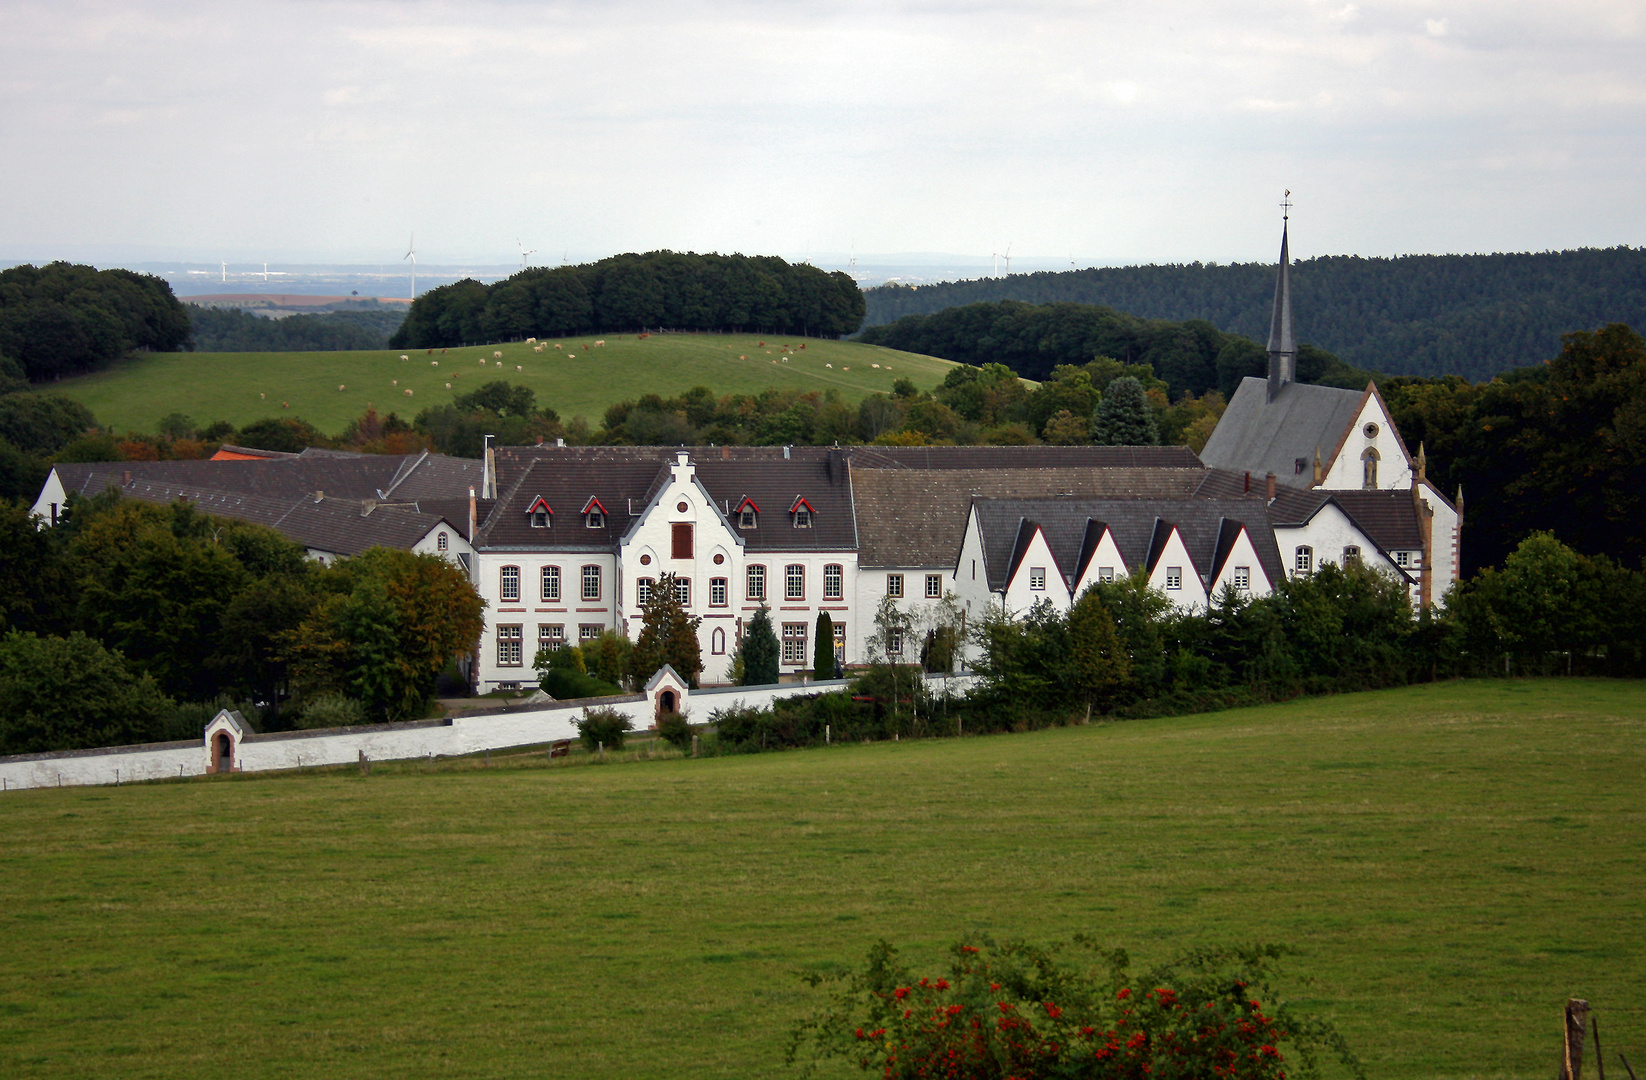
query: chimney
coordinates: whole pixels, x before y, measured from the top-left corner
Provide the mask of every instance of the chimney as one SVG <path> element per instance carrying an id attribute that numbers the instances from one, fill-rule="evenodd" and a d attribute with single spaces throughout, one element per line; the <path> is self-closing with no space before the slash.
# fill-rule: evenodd
<path id="1" fill-rule="evenodd" d="M 1249 493 L 1251 489 L 1251 476 L 1250 471 L 1247 471 L 1244 476 L 1244 487 L 1243 489 L 1244 493 Z"/>
<path id="2" fill-rule="evenodd" d="M 556 448 L 564 448 L 566 444 L 563 437 L 557 437 L 556 442 Z"/>
<path id="3" fill-rule="evenodd" d="M 495 435 L 487 434 L 484 438 L 483 465 L 483 475 L 481 493 L 481 497 L 490 499 L 495 497 L 495 461 L 493 447 Z"/>
<path id="4" fill-rule="evenodd" d="M 721 447 L 721 459 L 724 461 L 729 461 L 731 456 L 729 444 Z"/>
<path id="5" fill-rule="evenodd" d="M 536 445 L 539 447 L 543 446 L 545 439 L 541 434 L 536 437 Z"/>
<path id="6" fill-rule="evenodd" d="M 130 470 L 123 470 L 121 476 L 122 486 L 129 486 L 132 481 L 132 474 Z"/>
<path id="7" fill-rule="evenodd" d="M 1313 485 L 1318 486 L 1322 483 L 1324 470 L 1321 459 L 1320 448 L 1318 444 L 1316 444 L 1313 467 Z"/>
<path id="8" fill-rule="evenodd" d="M 472 547 L 476 542 L 477 520 L 477 505 L 475 488 L 471 486 L 469 490 L 468 541 Z"/>
<path id="9" fill-rule="evenodd" d="M 1277 481 L 1276 476 L 1272 471 L 1266 474 L 1265 482 L 1266 490 L 1266 498 L 1268 502 L 1272 503 L 1276 497 Z"/>
<path id="10" fill-rule="evenodd" d="M 323 494 L 323 490 L 316 490 L 314 493 L 314 500 L 317 504 L 322 501 L 324 496 Z"/>

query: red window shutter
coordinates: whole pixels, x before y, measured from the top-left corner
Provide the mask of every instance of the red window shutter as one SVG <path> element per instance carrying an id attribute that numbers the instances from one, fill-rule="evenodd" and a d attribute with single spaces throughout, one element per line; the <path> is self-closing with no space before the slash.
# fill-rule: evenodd
<path id="1" fill-rule="evenodd" d="M 693 525 L 689 523 L 673 523 L 672 528 L 672 559 L 689 559 L 693 557 Z"/>

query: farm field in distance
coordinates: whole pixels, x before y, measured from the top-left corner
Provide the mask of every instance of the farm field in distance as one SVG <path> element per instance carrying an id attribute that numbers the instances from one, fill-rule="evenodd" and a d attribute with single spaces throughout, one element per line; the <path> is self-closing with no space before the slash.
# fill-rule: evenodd
<path id="1" fill-rule="evenodd" d="M 1211 714 L 1003 735 L 730 757 L 568 767 L 501 755 L 489 771 L 474 762 L 380 764 L 368 778 L 353 772 L 251 775 L 111 788 L 42 790 L 0 795 L 0 925 L 8 974 L 0 989 L 0 1075 L 11 1077 L 373 1077 L 377 1076 L 779 1077 L 787 1027 L 816 1000 L 797 975 L 857 964 L 880 937 L 937 971 L 942 947 L 969 932 L 1050 942 L 1083 931 L 1130 950 L 1138 967 L 1196 943 L 1273 941 L 1295 947 L 1282 982 L 1296 1002 L 1334 1019 L 1375 1078 L 1553 1076 L 1563 1000 L 1586 996 L 1600 1017 L 1606 1050 L 1646 1062 L 1646 695 L 1638 682 L 1556 679 L 1446 683 Z"/>
<path id="2" fill-rule="evenodd" d="M 327 434 L 336 434 L 370 407 L 406 418 L 498 379 L 532 388 L 540 406 L 552 407 L 566 423 L 579 414 L 597 428 L 607 406 L 651 392 L 669 398 L 701 384 L 719 396 L 781 388 L 838 392 L 851 404 L 873 392 L 889 392 L 895 379 L 906 376 L 927 391 L 942 381 L 952 362 L 854 342 L 754 335 L 656 334 L 643 340 L 630 333 L 546 339 L 542 354 L 523 342 L 440 349 L 293 353 L 168 353 L 139 355 L 100 372 L 51 384 L 47 392 L 63 394 L 90 407 L 100 424 L 121 431 L 154 432 L 161 417 L 180 411 L 202 425 L 224 419 L 238 427 L 272 416 L 299 416 Z"/>

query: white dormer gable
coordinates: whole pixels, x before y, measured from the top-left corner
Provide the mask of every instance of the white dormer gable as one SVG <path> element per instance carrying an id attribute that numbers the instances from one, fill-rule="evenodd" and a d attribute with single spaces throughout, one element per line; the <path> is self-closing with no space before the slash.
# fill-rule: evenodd
<path id="1" fill-rule="evenodd" d="M 1158 547 L 1158 553 L 1149 569 L 1149 586 L 1162 592 L 1179 608 L 1202 607 L 1207 606 L 1207 592 L 1200 572 L 1190 557 L 1187 547 L 1177 526 L 1164 522 L 1157 522 L 1157 538 L 1154 546 Z"/>
<path id="2" fill-rule="evenodd" d="M 1020 542 L 1020 556 L 1005 585 L 1003 600 L 1007 612 L 1021 613 L 1043 600 L 1050 600 L 1059 611 L 1067 610 L 1071 602 L 1068 585 L 1041 528 L 1031 523 L 1027 526 L 1031 531 L 1025 542 Z"/>
<path id="3" fill-rule="evenodd" d="M 1085 566 L 1080 570 L 1081 576 L 1072 591 L 1072 596 L 1079 597 L 1091 586 L 1100 582 L 1120 580 L 1128 576 L 1129 570 L 1110 529 L 1103 525 L 1102 535 Z"/>
<path id="4" fill-rule="evenodd" d="M 1242 523 L 1221 567 L 1216 568 L 1216 577 L 1211 583 L 1208 596 L 1217 597 L 1227 586 L 1234 585 L 1240 594 L 1247 597 L 1264 597 L 1273 591 L 1273 585 L 1262 565 L 1248 529 Z"/>
<path id="5" fill-rule="evenodd" d="M 1319 487 L 1328 490 L 1402 490 L 1410 488 L 1414 473 L 1412 461 L 1406 451 L 1386 404 L 1374 385 L 1368 385 L 1354 420 L 1343 434 L 1339 445 L 1321 447 L 1322 477 Z"/>

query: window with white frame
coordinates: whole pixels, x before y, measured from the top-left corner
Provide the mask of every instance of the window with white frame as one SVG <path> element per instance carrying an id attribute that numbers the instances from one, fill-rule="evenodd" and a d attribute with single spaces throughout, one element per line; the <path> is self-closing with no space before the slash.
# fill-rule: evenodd
<path id="1" fill-rule="evenodd" d="M 691 602 L 691 583 L 690 579 L 676 577 L 674 581 L 675 598 L 682 607 L 689 607 Z"/>
<path id="2" fill-rule="evenodd" d="M 497 665 L 503 667 L 516 667 L 522 665 L 523 635 L 523 628 L 521 624 L 499 624 L 496 629 L 497 639 Z"/>
<path id="3" fill-rule="evenodd" d="M 442 531 L 437 535 L 437 550 L 443 552 L 448 550 L 449 546 L 449 541 L 448 534 Z"/>
<path id="4" fill-rule="evenodd" d="M 531 526 L 535 528 L 547 528 L 549 525 L 549 515 L 546 509 L 535 509 L 531 515 Z"/>
<path id="5" fill-rule="evenodd" d="M 752 503 L 745 503 L 738 513 L 738 528 L 745 530 L 755 529 L 757 525 L 757 512 Z"/>
<path id="6" fill-rule="evenodd" d="M 586 527 L 593 529 L 599 529 L 604 527 L 605 523 L 605 514 L 603 510 L 595 508 L 590 508 L 586 514 Z"/>
<path id="7" fill-rule="evenodd" d="M 801 564 L 788 564 L 785 569 L 785 598 L 789 600 L 803 600 L 805 596 L 805 567 Z"/>
<path id="8" fill-rule="evenodd" d="M 746 567 L 746 595 L 748 600 L 762 601 L 767 598 L 766 575 L 766 566 L 759 564 L 751 564 Z"/>
<path id="9" fill-rule="evenodd" d="M 1357 545 L 1349 545 L 1344 547 L 1342 554 L 1342 562 L 1345 567 L 1355 564 L 1360 564 L 1362 557 L 1362 549 Z"/>
<path id="10" fill-rule="evenodd" d="M 500 570 L 500 578 L 499 597 L 502 602 L 517 602 L 520 598 L 520 568 L 516 566 L 502 566 Z"/>
<path id="11" fill-rule="evenodd" d="M 806 652 L 807 624 L 803 622 L 784 623 L 782 627 L 782 660 L 784 664 L 805 664 L 807 660 Z"/>
<path id="12" fill-rule="evenodd" d="M 593 640 L 599 637 L 603 632 L 605 627 L 599 624 L 581 624 L 579 627 L 579 636 L 580 642 L 585 642 Z"/>
<path id="13" fill-rule="evenodd" d="M 846 638 L 844 622 L 834 622 L 832 625 L 835 659 L 837 665 L 843 666 L 845 659 L 845 644 Z"/>
<path id="14" fill-rule="evenodd" d="M 559 566 L 552 566 L 546 565 L 541 568 L 541 587 L 540 592 L 542 601 L 559 601 L 561 597 L 561 570 Z"/>
<path id="15" fill-rule="evenodd" d="M 600 600 L 602 595 L 602 571 L 600 566 L 592 564 L 582 566 L 581 577 L 582 585 L 581 594 L 583 600 Z"/>
<path id="16" fill-rule="evenodd" d="M 637 591 L 637 601 L 641 606 L 650 602 L 656 579 L 649 577 L 640 577 L 636 579 Z"/>
<path id="17" fill-rule="evenodd" d="M 904 630 L 900 627 L 892 627 L 887 630 L 886 652 L 891 656 L 899 656 L 903 653 L 904 641 Z"/>
<path id="18" fill-rule="evenodd" d="M 901 574 L 888 574 L 887 579 L 887 587 L 886 592 L 887 596 L 895 598 L 901 598 L 904 594 L 904 576 Z"/>
<path id="19" fill-rule="evenodd" d="M 538 625 L 538 646 L 540 650 L 557 648 L 565 643 L 565 629 L 563 624 L 545 624 Z"/>
<path id="20" fill-rule="evenodd" d="M 1115 579 L 1115 571 L 1113 566 L 1103 566 L 1099 568 L 1098 577 L 1098 581 L 1104 583 L 1112 583 Z"/>
<path id="21" fill-rule="evenodd" d="M 1313 564 L 1313 552 L 1311 546 L 1297 546 L 1294 553 L 1294 569 L 1296 573 L 1305 574 L 1312 572 Z"/>
<path id="22" fill-rule="evenodd" d="M 800 506 L 795 509 L 793 516 L 793 526 L 798 529 L 809 529 L 812 525 L 812 512 L 807 506 Z"/>
<path id="23" fill-rule="evenodd" d="M 825 600 L 840 600 L 843 595 L 843 567 L 839 564 L 826 564 L 823 570 L 823 595 Z"/>
<path id="24" fill-rule="evenodd" d="M 1409 568 L 1412 564 L 1411 551 L 1401 550 L 1393 553 L 1395 563 L 1398 567 L 1405 568 Z"/>
<path id="25" fill-rule="evenodd" d="M 728 579 L 720 577 L 710 579 L 710 606 L 721 607 L 728 606 Z"/>
<path id="26" fill-rule="evenodd" d="M 1046 587 L 1046 569 L 1043 567 L 1031 567 L 1029 573 L 1029 588 L 1034 591 L 1044 591 Z"/>
<path id="27" fill-rule="evenodd" d="M 1182 568 L 1179 566 L 1169 566 L 1166 571 L 1165 586 L 1166 590 L 1180 590 L 1182 587 Z"/>
<path id="28" fill-rule="evenodd" d="M 1232 580 L 1234 587 L 1238 590 L 1242 592 L 1248 591 L 1250 587 L 1250 568 L 1246 566 L 1238 566 L 1234 568 Z"/>
<path id="29" fill-rule="evenodd" d="M 943 596 L 942 583 L 942 574 L 926 574 L 925 579 L 925 597 L 929 599 L 939 599 Z"/>

